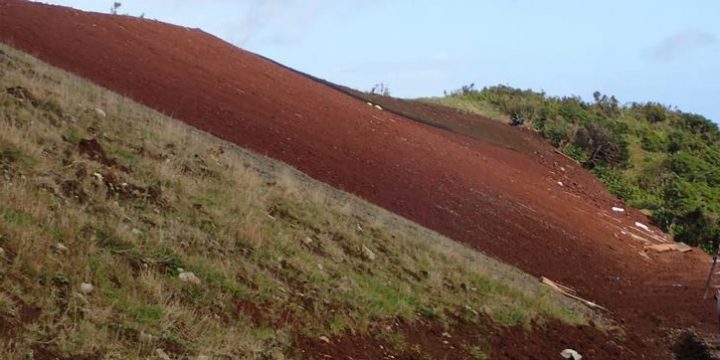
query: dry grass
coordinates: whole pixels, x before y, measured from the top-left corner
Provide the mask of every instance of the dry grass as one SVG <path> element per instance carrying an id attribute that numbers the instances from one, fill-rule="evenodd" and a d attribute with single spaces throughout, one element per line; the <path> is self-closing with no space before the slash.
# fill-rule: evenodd
<path id="1" fill-rule="evenodd" d="M 417 100 L 432 104 L 441 105 L 480 115 L 489 119 L 499 121 L 505 123 L 509 123 L 509 117 L 490 104 L 477 99 L 468 99 L 462 96 L 448 96 L 442 97 L 422 98 Z"/>
<path id="2" fill-rule="evenodd" d="M 0 359 L 25 359 L 30 351 L 43 349 L 64 357 L 97 356 L 113 359 L 149 357 L 157 347 L 172 355 L 260 359 L 277 352 L 290 352 L 295 334 L 329 335 L 350 331 L 365 334 L 382 319 L 433 317 L 445 322 L 451 313 L 475 322 L 486 315 L 503 324 L 524 324 L 531 320 L 556 319 L 577 323 L 585 322 L 588 315 L 583 308 L 541 288 L 536 279 L 354 197 L 320 184 L 291 168 L 228 144 L 2 45 L 12 61 L 0 61 L 0 246 L 3 250 L 0 261 Z M 111 167 L 79 152 L 79 140 L 95 138 L 118 166 Z M 8 94 L 6 87 L 21 86 L 37 97 L 35 104 Z M 194 272 L 201 284 L 184 283 L 178 276 L 181 271 Z M 80 291 L 81 283 L 91 283 L 95 289 L 86 295 Z M 370 249 L 377 257 L 370 261 L 364 248 Z"/>

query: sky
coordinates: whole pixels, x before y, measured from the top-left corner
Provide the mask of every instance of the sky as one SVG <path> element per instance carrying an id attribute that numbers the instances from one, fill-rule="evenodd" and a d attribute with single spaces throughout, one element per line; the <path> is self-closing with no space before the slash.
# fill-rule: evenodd
<path id="1" fill-rule="evenodd" d="M 654 101 L 703 115 L 717 122 L 720 116 L 720 1 L 712 0 L 617 0 L 595 1 L 562 0 L 215 0 L 125 0 L 118 12 L 202 29 L 238 46 L 315 76 L 363 90 L 382 82 L 388 86 L 393 96 L 404 97 L 438 96 L 472 82 L 478 87 L 501 84 L 544 91 L 551 95 L 577 95 L 589 100 L 595 90 L 617 97 L 621 102 Z M 113 1 L 89 0 L 51 0 L 45 2 L 108 13 Z"/>

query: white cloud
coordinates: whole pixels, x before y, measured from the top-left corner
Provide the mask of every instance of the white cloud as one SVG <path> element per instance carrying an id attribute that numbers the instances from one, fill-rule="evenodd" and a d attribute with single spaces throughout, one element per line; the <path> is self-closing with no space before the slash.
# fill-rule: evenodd
<path id="1" fill-rule="evenodd" d="M 651 60 L 661 62 L 669 62 L 700 49 L 718 45 L 718 39 L 714 34 L 702 31 L 686 30 L 674 34 L 664 39 L 654 46 L 645 51 L 644 55 Z"/>

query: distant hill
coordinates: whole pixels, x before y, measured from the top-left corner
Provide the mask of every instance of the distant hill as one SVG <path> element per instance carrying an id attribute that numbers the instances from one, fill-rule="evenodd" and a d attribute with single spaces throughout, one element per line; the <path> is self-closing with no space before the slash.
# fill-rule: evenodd
<path id="1" fill-rule="evenodd" d="M 513 119 L 534 130 L 563 152 L 589 169 L 616 195 L 634 207 L 645 209 L 657 225 L 674 235 L 676 240 L 708 249 L 720 238 L 720 133 L 717 124 L 700 115 L 688 113 L 656 103 L 622 103 L 613 96 L 595 93 L 593 102 L 584 101 L 578 97 L 552 97 L 544 93 L 503 86 L 487 87 L 477 91 L 471 84 L 442 98 L 423 99 L 430 102 L 464 110 L 509 123 Z"/>

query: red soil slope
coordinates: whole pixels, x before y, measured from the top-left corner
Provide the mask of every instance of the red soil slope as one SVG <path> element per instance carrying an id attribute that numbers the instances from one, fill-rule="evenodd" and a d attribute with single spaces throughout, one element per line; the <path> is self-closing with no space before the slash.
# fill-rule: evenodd
<path id="1" fill-rule="evenodd" d="M 636 229 L 633 223 L 648 220 L 634 209 L 620 216 L 609 210 L 612 205 L 620 205 L 592 176 L 539 140 L 518 129 L 487 127 L 489 132 L 514 131 L 532 142 L 533 152 L 526 153 L 427 126 L 373 107 L 200 31 L 134 18 L 85 13 L 68 9 L 12 0 L 0 0 L 0 40 L 29 52 L 50 63 L 76 73 L 227 140 L 281 160 L 322 181 L 355 194 L 457 240 L 462 241 L 533 274 L 545 276 L 578 289 L 579 294 L 610 309 L 612 315 L 641 336 L 659 340 L 661 327 L 694 326 L 707 329 L 713 324 L 712 301 L 700 301 L 709 258 L 698 251 L 684 254 L 672 253 L 640 255 L 644 241 L 657 242 L 661 238 Z"/>

